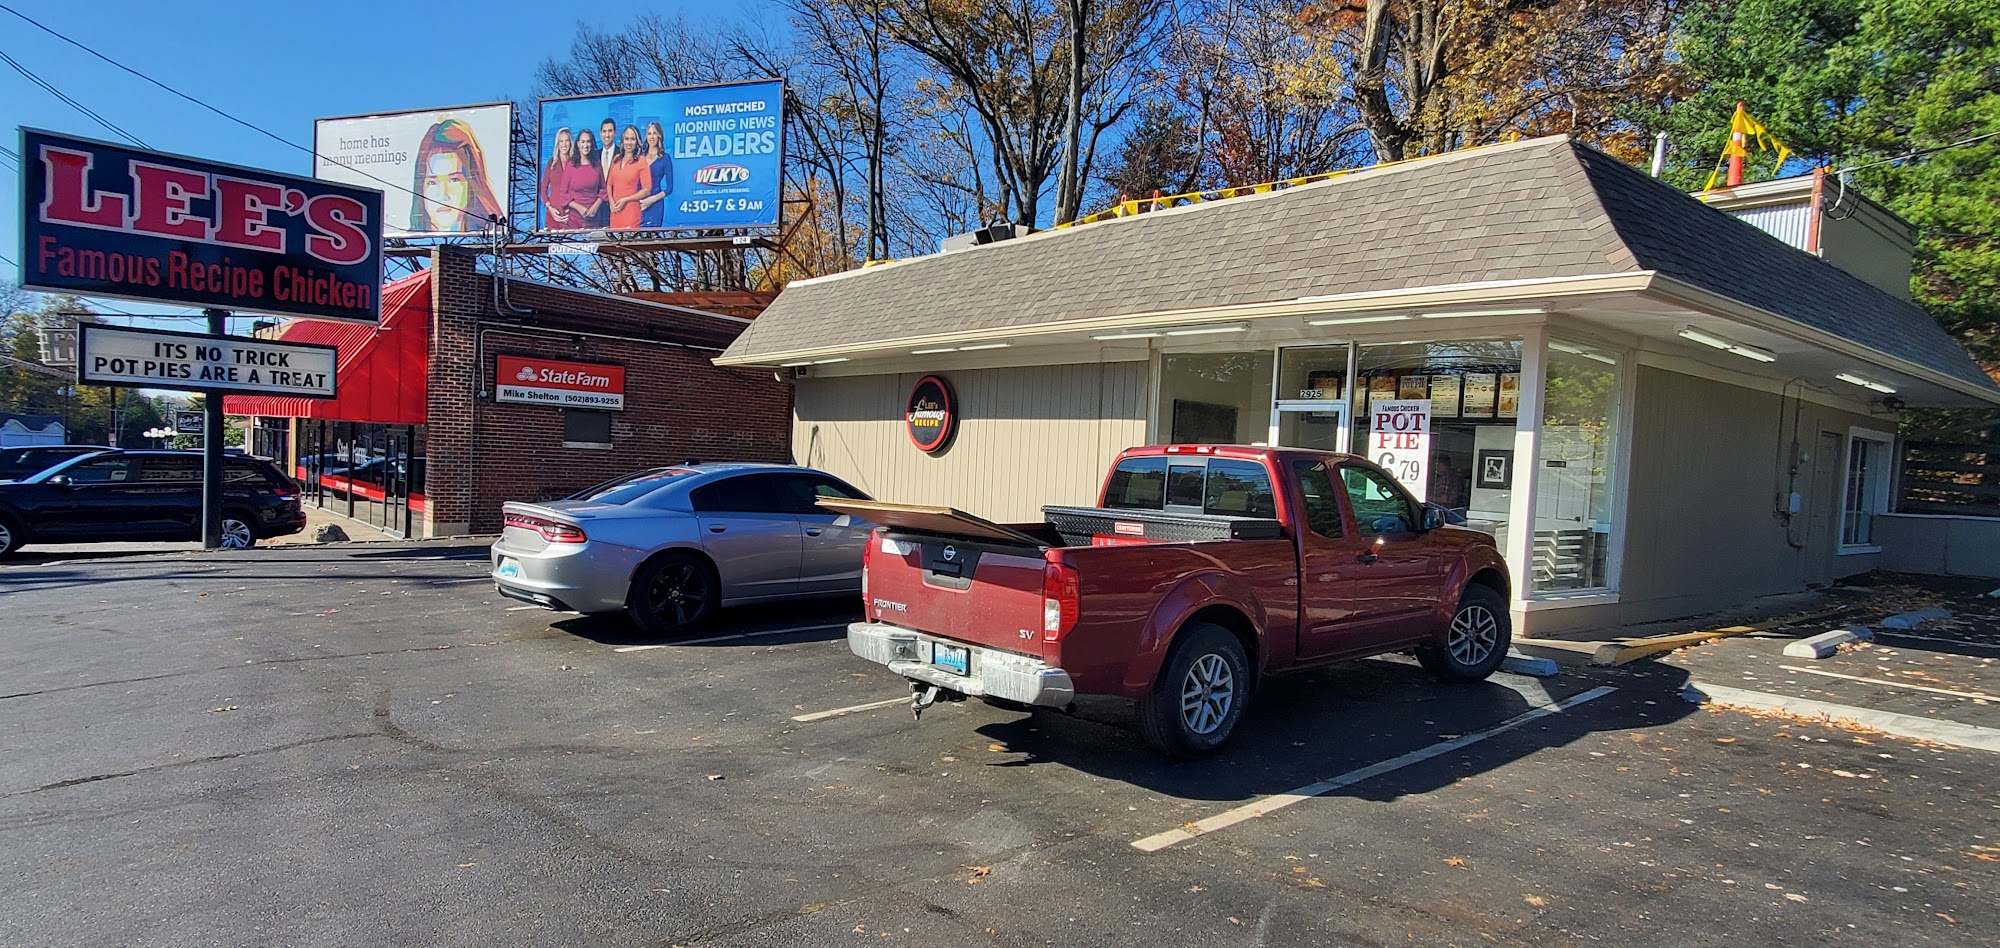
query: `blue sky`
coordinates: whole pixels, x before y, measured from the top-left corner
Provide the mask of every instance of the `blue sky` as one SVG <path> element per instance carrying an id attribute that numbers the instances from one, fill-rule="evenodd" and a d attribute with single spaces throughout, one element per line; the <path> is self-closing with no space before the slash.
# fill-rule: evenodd
<path id="1" fill-rule="evenodd" d="M 46 25 L 169 85 L 301 145 L 309 145 L 314 118 L 526 98 L 537 64 L 566 50 L 579 22 L 612 27 L 643 11 L 705 13 L 681 0 L 652 0 L 641 8 L 507 0 L 485 3 L 432 4 L 375 0 L 310 3 L 288 0 L 0 0 Z M 312 173 L 311 157 L 151 86 L 0 11 L 0 51 L 157 150 L 301 174 Z M 15 127 L 28 126 L 114 141 L 119 137 L 0 63 L 0 140 L 17 149 Z M 0 255 L 13 262 L 19 253 L 20 183 L 16 170 L 0 161 Z M 114 300 L 109 305 L 132 312 L 191 312 Z M 18 266 L 0 261 L 0 274 L 10 283 L 19 278 Z"/>

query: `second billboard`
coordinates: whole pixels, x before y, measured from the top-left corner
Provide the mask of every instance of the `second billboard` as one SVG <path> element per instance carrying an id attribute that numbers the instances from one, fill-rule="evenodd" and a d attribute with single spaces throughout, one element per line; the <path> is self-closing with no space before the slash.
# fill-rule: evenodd
<path id="1" fill-rule="evenodd" d="M 324 119 L 315 122 L 315 177 L 384 191 L 385 237 L 405 237 L 487 232 L 506 227 L 513 106 L 501 104 Z"/>
<path id="2" fill-rule="evenodd" d="M 542 100 L 540 104 L 537 220 L 544 231 L 629 231 L 773 226 L 777 223 L 781 190 L 783 81 L 765 81 Z"/>

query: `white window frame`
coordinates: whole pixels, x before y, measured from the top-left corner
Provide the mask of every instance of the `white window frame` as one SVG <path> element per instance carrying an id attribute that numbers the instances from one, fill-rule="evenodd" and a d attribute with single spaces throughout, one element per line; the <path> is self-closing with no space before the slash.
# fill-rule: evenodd
<path id="1" fill-rule="evenodd" d="M 1881 552 L 1882 547 L 1877 543 L 1854 544 L 1846 543 L 1854 445 L 1857 441 L 1871 442 L 1882 446 L 1881 463 L 1874 473 L 1873 485 L 1867 485 L 1866 508 L 1862 512 L 1872 517 L 1887 514 L 1891 487 L 1895 437 L 1893 433 L 1851 426 L 1841 460 L 1841 484 L 1839 494 L 1839 528 L 1836 538 L 1838 555 L 1855 555 Z"/>

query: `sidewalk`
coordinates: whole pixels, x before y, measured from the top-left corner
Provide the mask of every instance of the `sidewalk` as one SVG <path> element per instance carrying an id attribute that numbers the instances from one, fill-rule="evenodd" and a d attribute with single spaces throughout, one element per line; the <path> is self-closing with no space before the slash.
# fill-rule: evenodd
<path id="1" fill-rule="evenodd" d="M 304 504 L 307 521 L 306 529 L 296 534 L 263 540 L 264 545 L 290 545 L 316 542 L 315 538 L 323 525 L 331 524 L 340 527 L 350 541 L 377 541 L 398 539 L 380 529 L 338 513 L 309 504 Z"/>

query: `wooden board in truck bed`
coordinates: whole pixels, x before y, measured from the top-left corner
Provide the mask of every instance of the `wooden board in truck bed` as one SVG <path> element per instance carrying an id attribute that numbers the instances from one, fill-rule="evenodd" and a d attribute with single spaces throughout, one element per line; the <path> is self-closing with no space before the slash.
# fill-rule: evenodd
<path id="1" fill-rule="evenodd" d="M 998 524 L 950 507 L 830 498 L 820 498 L 818 503 L 821 507 L 893 529 L 930 534 L 973 538 L 1018 545 L 1046 547 L 1048 543 L 1013 528 Z"/>

